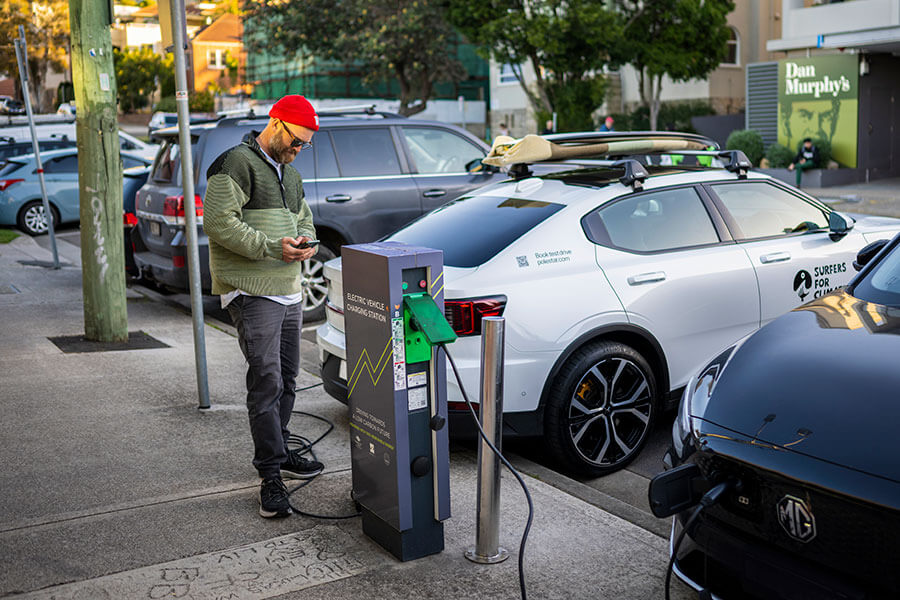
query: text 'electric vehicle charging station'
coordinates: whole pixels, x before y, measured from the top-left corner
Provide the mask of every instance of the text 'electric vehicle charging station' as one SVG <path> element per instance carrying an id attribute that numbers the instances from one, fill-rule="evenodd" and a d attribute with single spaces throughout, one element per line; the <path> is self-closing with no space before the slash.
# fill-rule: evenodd
<path id="1" fill-rule="evenodd" d="M 449 463 L 446 392 L 446 367 L 442 353 L 437 353 L 437 345 L 454 341 L 457 337 L 443 315 L 443 286 L 442 253 L 436 250 L 393 243 L 376 243 L 346 246 L 342 249 L 344 306 L 348 375 L 353 495 L 362 508 L 363 532 L 403 562 L 444 550 L 443 520 L 450 518 Z"/>

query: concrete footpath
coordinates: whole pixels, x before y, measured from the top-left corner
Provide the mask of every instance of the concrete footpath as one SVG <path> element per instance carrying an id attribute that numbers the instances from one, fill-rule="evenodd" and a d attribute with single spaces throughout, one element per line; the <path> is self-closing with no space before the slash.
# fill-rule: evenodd
<path id="1" fill-rule="evenodd" d="M 244 404 L 244 362 L 230 328 L 210 322 L 205 329 L 212 410 L 198 411 L 191 320 L 183 311 L 129 289 L 128 296 L 129 330 L 148 334 L 165 346 L 142 350 L 66 353 L 47 338 L 83 334 L 80 257 L 76 246 L 60 241 L 60 254 L 69 265 L 58 271 L 22 263 L 50 260 L 50 254 L 26 235 L 0 247 L 0 437 L 0 597 L 55 599 L 142 598 L 242 599 L 285 598 L 310 600 L 338 598 L 518 598 L 516 559 L 527 506 L 514 478 L 503 474 L 501 543 L 513 554 L 503 565 L 476 566 L 462 557 L 475 538 L 475 460 L 471 449 L 456 450 L 451 457 L 452 517 L 447 523 L 444 553 L 401 564 L 362 534 L 358 519 L 331 521 L 298 516 L 266 521 L 257 515 L 258 480 L 250 463 L 252 450 Z M 662 597 L 668 540 L 560 489 L 546 470 L 522 461 L 535 505 L 535 520 L 524 559 L 530 598 L 643 600 Z M 294 504 L 311 513 L 338 515 L 353 512 L 346 408 L 323 393 L 317 375 L 303 371 L 297 408 L 332 420 L 336 428 L 316 449 L 327 471 L 293 496 Z M 297 414 L 292 430 L 314 438 L 324 431 L 323 423 Z M 674 598 L 693 596 L 673 581 Z"/>

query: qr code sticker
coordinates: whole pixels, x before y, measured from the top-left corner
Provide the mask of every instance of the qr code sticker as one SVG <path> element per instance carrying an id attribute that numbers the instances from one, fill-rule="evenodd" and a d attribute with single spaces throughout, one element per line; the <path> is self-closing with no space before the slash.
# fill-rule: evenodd
<path id="1" fill-rule="evenodd" d="M 517 256 L 516 259 L 517 263 L 520 268 L 529 266 L 527 256 L 523 255 L 521 256 Z"/>

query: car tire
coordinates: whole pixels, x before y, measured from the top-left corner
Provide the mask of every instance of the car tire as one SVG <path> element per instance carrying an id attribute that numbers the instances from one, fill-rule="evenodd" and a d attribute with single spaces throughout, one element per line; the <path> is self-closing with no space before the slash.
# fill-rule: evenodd
<path id="1" fill-rule="evenodd" d="M 327 296 L 327 283 L 324 276 L 324 263 L 336 257 L 336 252 L 328 246 L 320 243 L 316 254 L 311 258 L 303 261 L 301 274 L 304 294 L 302 304 L 304 324 L 324 319 L 325 313 L 325 303 Z"/>
<path id="2" fill-rule="evenodd" d="M 659 408 L 656 379 L 647 361 L 634 348 L 618 342 L 604 341 L 593 343 L 578 350 L 568 359 L 553 382 L 545 413 L 545 438 L 550 452 L 564 468 L 582 475 L 600 476 L 620 470 L 637 456 L 649 437 Z"/>
<path id="3" fill-rule="evenodd" d="M 43 203 L 39 200 L 33 200 L 26 203 L 20 210 L 17 216 L 17 224 L 18 228 L 27 234 L 33 236 L 41 235 L 48 232 L 49 228 L 44 213 Z M 51 209 L 55 226 L 59 226 L 60 220 L 58 210 L 51 204 Z"/>

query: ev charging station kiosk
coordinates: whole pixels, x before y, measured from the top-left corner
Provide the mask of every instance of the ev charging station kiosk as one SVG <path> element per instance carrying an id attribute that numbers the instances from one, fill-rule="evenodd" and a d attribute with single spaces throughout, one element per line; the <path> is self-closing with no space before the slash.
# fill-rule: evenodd
<path id="1" fill-rule="evenodd" d="M 445 358 L 437 352 L 437 344 L 452 342 L 457 337 L 443 315 L 442 251 L 387 242 L 345 246 L 342 250 L 343 297 L 348 374 L 353 496 L 361 506 L 363 532 L 403 562 L 443 551 L 444 545 L 443 521 L 450 517 L 449 469 Z"/>

